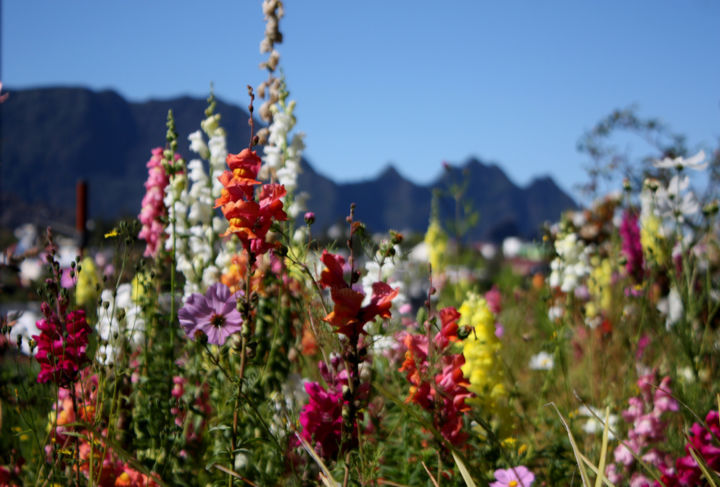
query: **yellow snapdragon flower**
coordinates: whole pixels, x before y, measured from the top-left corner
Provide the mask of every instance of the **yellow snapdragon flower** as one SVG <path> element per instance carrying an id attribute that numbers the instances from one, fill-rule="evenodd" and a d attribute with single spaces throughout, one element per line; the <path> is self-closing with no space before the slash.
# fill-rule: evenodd
<path id="1" fill-rule="evenodd" d="M 445 267 L 445 256 L 447 252 L 448 237 L 442 228 L 437 219 L 433 218 L 429 225 L 425 236 L 424 241 L 428 248 L 429 260 L 432 267 L 432 271 L 438 273 L 443 271 Z"/>
<path id="2" fill-rule="evenodd" d="M 461 367 L 464 377 L 471 383 L 467 388 L 477 396 L 467 402 L 478 404 L 489 413 L 497 413 L 507 397 L 507 391 L 504 382 L 504 375 L 499 354 L 501 344 L 495 333 L 495 317 L 488 307 L 485 299 L 474 293 L 469 293 L 459 310 L 461 317 L 457 324 L 461 327 L 469 326 L 471 330 L 469 335 L 462 342 L 462 351 L 466 363 Z"/>
<path id="3" fill-rule="evenodd" d="M 99 282 L 97 269 L 93 259 L 89 257 L 85 257 L 79 263 L 81 270 L 77 274 L 77 278 L 75 298 L 77 306 L 86 309 L 91 309 L 95 307 L 98 294 L 98 290 Z"/>

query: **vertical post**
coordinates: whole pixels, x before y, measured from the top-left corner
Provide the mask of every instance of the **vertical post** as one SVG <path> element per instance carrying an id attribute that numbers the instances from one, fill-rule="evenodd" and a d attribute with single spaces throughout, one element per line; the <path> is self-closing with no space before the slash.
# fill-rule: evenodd
<path id="1" fill-rule="evenodd" d="M 84 254 L 84 250 L 87 243 L 87 182 L 84 180 L 78 180 L 76 187 L 76 232 L 78 236 L 78 243 L 80 255 Z"/>

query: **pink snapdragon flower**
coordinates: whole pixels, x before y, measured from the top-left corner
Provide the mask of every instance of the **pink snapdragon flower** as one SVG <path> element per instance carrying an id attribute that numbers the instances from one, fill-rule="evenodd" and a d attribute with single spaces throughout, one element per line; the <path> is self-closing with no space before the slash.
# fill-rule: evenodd
<path id="1" fill-rule="evenodd" d="M 647 464 L 652 465 L 663 471 L 667 471 L 671 466 L 671 459 L 661 449 L 666 439 L 667 422 L 665 417 L 666 413 L 678 411 L 678 403 L 671 397 L 670 378 L 665 376 L 657 387 L 653 385 L 658 380 L 655 371 L 640 377 L 637 382 L 640 392 L 640 396 L 632 397 L 628 400 L 628 408 L 622 412 L 623 418 L 630 426 L 625 440 L 615 448 L 614 453 L 615 464 L 609 464 L 606 470 L 606 474 L 611 482 L 618 484 L 629 477 L 629 484 L 638 487 L 651 485 L 649 480 L 636 470 L 636 457 L 640 457 Z"/>
<path id="2" fill-rule="evenodd" d="M 162 246 L 164 235 L 165 220 L 167 216 L 167 209 L 164 203 L 165 189 L 169 182 L 169 177 L 163 164 L 163 149 L 159 147 L 152 149 L 152 156 L 146 165 L 148 169 L 148 178 L 145 183 L 146 193 L 142 200 L 142 207 L 139 219 L 142 225 L 138 238 L 145 240 L 147 244 L 144 254 L 147 257 L 155 257 Z M 180 159 L 179 154 L 175 154 L 175 161 Z"/>

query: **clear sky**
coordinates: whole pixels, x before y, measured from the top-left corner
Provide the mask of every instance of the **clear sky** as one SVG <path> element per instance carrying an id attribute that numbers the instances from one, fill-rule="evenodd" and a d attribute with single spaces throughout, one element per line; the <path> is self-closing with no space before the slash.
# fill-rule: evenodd
<path id="1" fill-rule="evenodd" d="M 720 129 L 720 3 L 715 0 L 498 1 L 285 0 L 286 15 L 279 25 L 286 39 L 278 48 L 291 95 L 297 102 L 298 129 L 307 133 L 306 155 L 316 169 L 342 182 L 372 177 L 391 161 L 407 178 L 426 184 L 439 174 L 442 161 L 459 163 L 474 155 L 502 166 L 516 183 L 525 184 L 535 176 L 550 174 L 567 190 L 586 179 L 582 166 L 588 160 L 575 149 L 578 138 L 611 110 L 636 104 L 641 116 L 661 117 L 674 131 L 686 134 L 691 149 L 716 147 Z M 257 66 L 265 57 L 258 52 L 264 29 L 260 0 L 127 0 L 108 2 L 84 0 L 2 0 L 2 43 L 1 76 L 5 86 L 21 88 L 61 84 L 114 89 L 133 101 L 187 94 L 206 97 L 212 80 L 219 98 L 247 106 L 246 84 L 258 85 L 265 75 Z"/>

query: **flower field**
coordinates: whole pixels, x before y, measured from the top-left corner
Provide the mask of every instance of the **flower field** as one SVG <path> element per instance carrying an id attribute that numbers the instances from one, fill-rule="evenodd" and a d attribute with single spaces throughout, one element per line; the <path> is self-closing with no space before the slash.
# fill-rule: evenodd
<path id="1" fill-rule="evenodd" d="M 148 149 L 146 189 L 135 219 L 120 221 L 95 244 L 87 245 L 54 229 L 19 228 L 0 262 L 13 301 L 0 318 L 0 486 L 207 486 L 324 485 L 537 487 L 542 486 L 716 486 L 720 481 L 720 386 L 715 375 L 720 357 L 720 248 L 717 201 L 692 189 L 690 175 L 702 176 L 720 156 L 660 150 L 637 178 L 627 178 L 619 189 L 548 224 L 535 243 L 506 242 L 502 250 L 487 251 L 463 237 L 479 217 L 461 202 L 464 193 L 475 189 L 457 186 L 437 196 L 425 235 L 372 234 L 350 206 L 340 234 L 330 238 L 315 227 L 315 212 L 297 183 L 304 141 L 289 88 L 280 72 L 280 0 L 263 0 L 266 29 L 261 45 L 267 82 L 248 90 L 251 136 L 245 147 L 228 147 L 222 117 L 213 94 L 196 132 L 178 135 L 172 113 L 167 114 L 167 139 Z M 458 209 L 454 222 L 438 217 L 438 198 L 453 198 Z"/>

